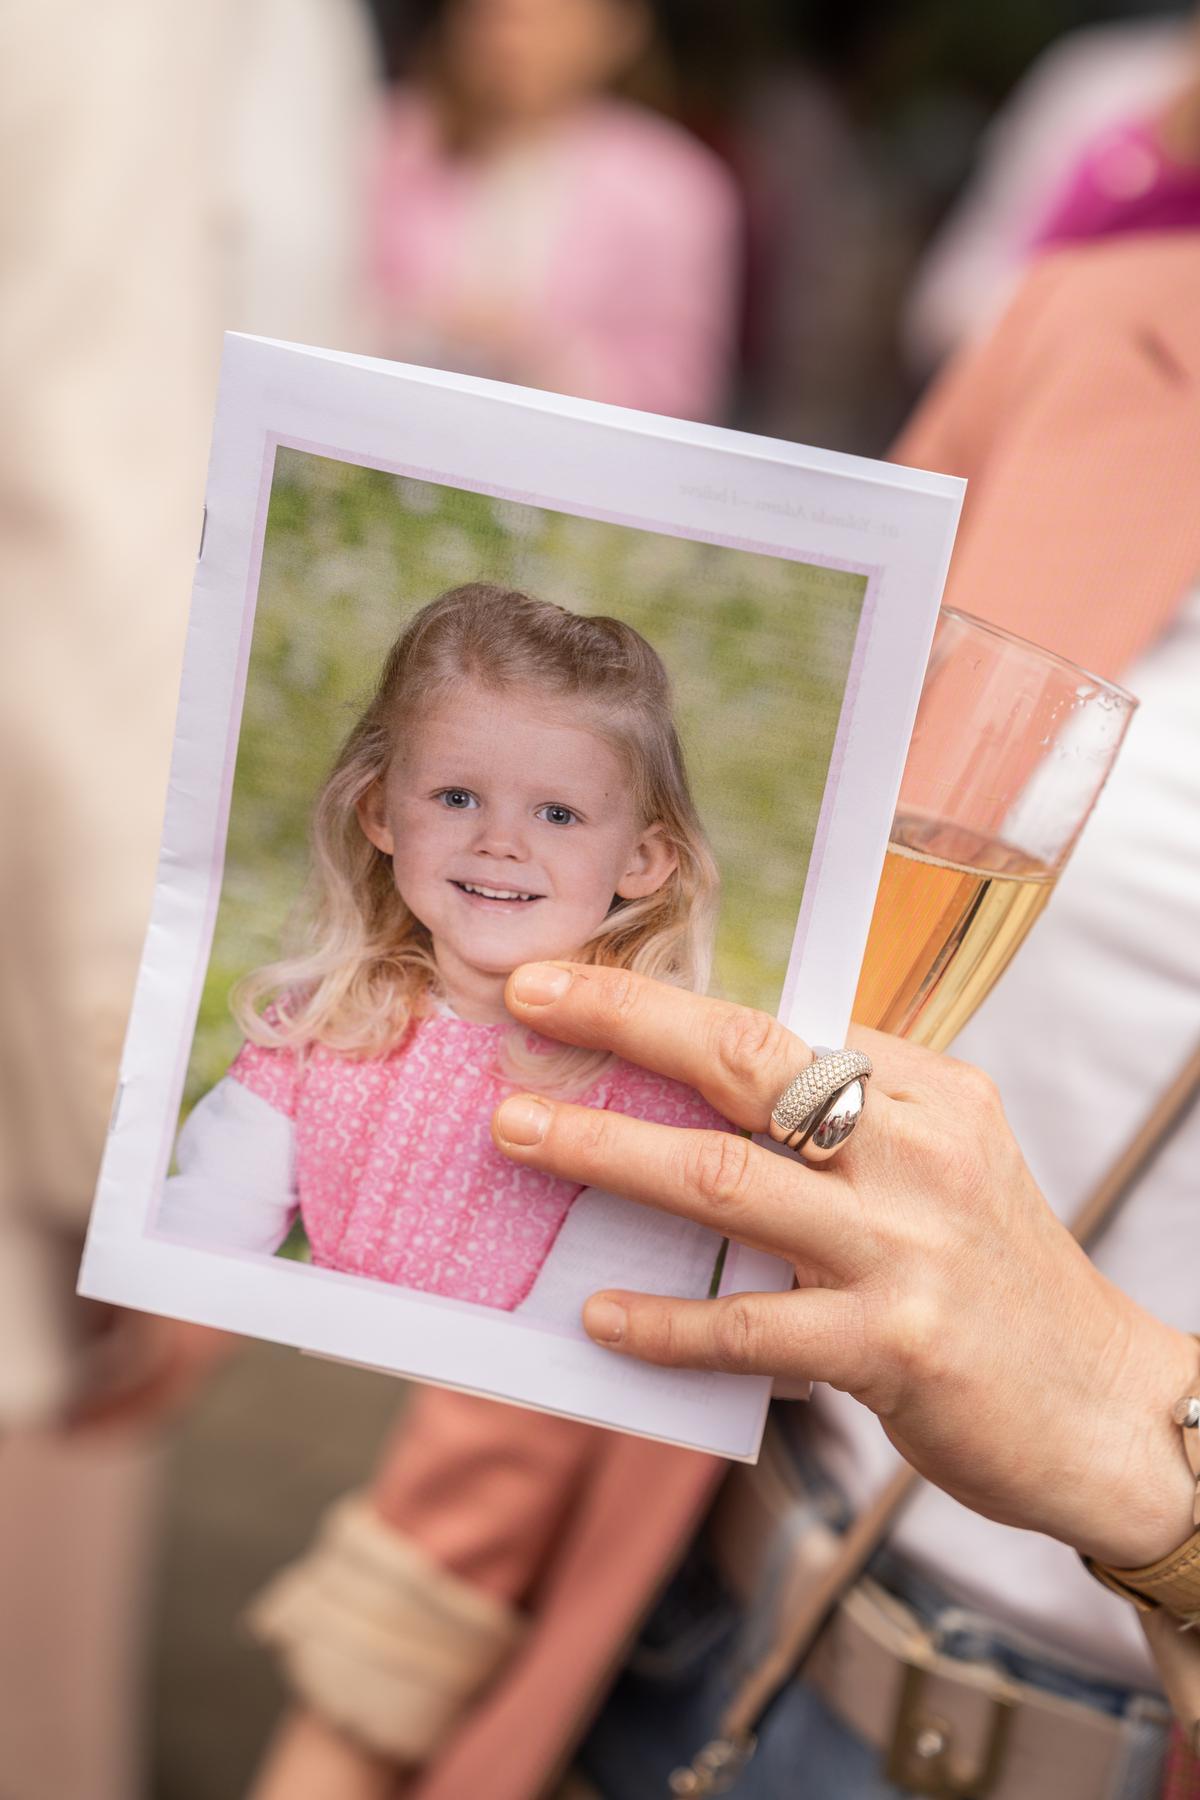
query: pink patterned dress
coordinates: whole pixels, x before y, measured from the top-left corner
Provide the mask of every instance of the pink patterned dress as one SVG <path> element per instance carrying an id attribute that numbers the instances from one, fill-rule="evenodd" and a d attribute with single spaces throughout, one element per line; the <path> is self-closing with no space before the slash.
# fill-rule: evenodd
<path id="1" fill-rule="evenodd" d="M 293 1189 L 316 1265 L 509 1311 L 527 1295 L 581 1186 L 542 1171 L 517 1165 L 496 1150 L 489 1135 L 491 1114 L 513 1084 L 497 1071 L 504 1028 L 437 1014 L 418 1021 L 397 1048 L 382 1058 L 356 1061 L 315 1045 L 305 1054 L 245 1044 L 228 1075 L 290 1121 L 294 1130 Z M 731 1129 L 697 1093 L 678 1083 L 615 1060 L 583 1097 L 584 1103 L 676 1127 Z"/>

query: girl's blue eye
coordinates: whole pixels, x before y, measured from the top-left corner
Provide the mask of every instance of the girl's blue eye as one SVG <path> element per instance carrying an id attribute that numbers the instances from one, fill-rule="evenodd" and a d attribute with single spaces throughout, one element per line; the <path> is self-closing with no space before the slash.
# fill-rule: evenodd
<path id="1" fill-rule="evenodd" d="M 536 816 L 553 825 L 568 825 L 577 821 L 578 816 L 571 808 L 555 803 L 548 803 L 537 810 Z"/>
<path id="2" fill-rule="evenodd" d="M 438 797 L 446 807 L 456 810 L 467 810 L 478 804 L 475 797 L 469 790 L 457 789 L 443 790 Z"/>

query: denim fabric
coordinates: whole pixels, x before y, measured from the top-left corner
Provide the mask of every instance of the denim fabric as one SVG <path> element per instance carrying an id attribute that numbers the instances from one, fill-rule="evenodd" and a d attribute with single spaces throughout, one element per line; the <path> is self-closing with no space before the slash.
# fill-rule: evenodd
<path id="1" fill-rule="evenodd" d="M 576 1760 L 604 1800 L 665 1800 L 670 1771 L 687 1763 L 716 1732 L 721 1713 L 743 1670 L 756 1662 L 771 1631 L 771 1620 L 744 1613 L 729 1595 L 701 1540 L 659 1603 Z M 979 1618 L 949 1604 L 937 1588 L 885 1548 L 872 1562 L 870 1574 L 919 1614 L 944 1655 L 991 1663 L 1015 1679 L 1131 1720 L 1126 1758 L 1102 1800 L 1158 1800 L 1167 1740 L 1164 1710 L 1157 1699 L 1075 1675 L 1067 1667 L 1042 1660 Z M 756 1753 L 728 1792 L 733 1800 L 905 1800 L 905 1793 L 884 1779 L 878 1753 L 837 1719 L 814 1691 L 794 1680 L 781 1691 L 761 1725 Z M 837 1527 L 845 1522 L 844 1506 L 818 1471 L 805 1469 L 808 1498 L 789 1523 L 794 1532 L 815 1515 Z"/>
<path id="2" fill-rule="evenodd" d="M 690 1759 L 712 1735 L 737 1673 L 744 1622 L 702 1553 L 696 1552 L 669 1589 L 577 1757 L 577 1763 L 605 1800 L 667 1800 L 670 1771 Z M 761 1730 L 757 1752 L 729 1793 L 738 1800 L 894 1800 L 899 1792 L 880 1777 L 877 1754 L 834 1719 L 814 1692 L 791 1682 L 773 1706 Z"/>

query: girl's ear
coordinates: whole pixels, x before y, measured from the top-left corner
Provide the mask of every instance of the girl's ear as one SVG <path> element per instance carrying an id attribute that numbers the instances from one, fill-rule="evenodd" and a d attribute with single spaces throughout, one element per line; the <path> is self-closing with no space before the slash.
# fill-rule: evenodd
<path id="1" fill-rule="evenodd" d="M 637 842 L 625 873 L 617 885 L 616 894 L 623 899 L 640 899 L 657 892 L 675 871 L 678 866 L 678 855 L 673 845 L 668 841 L 663 826 L 656 824 L 647 828 Z"/>
<path id="2" fill-rule="evenodd" d="M 387 823 L 384 784 L 382 780 L 376 780 L 356 803 L 356 814 L 362 831 L 373 846 L 388 856 L 394 855 L 394 837 Z"/>

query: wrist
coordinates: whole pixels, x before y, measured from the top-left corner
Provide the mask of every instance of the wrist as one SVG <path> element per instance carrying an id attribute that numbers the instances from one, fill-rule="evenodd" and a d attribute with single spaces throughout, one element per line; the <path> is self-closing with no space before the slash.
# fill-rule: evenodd
<path id="1" fill-rule="evenodd" d="M 1172 1420 L 1172 1408 L 1181 1395 L 1200 1386 L 1200 1346 L 1194 1338 L 1149 1319 L 1137 1354 L 1132 1360 L 1133 1381 L 1125 1381 L 1101 1428 L 1110 1454 L 1098 1461 L 1110 1471 L 1097 1486 L 1074 1543 L 1087 1558 L 1116 1569 L 1140 1569 L 1169 1555 L 1192 1536 L 1196 1483 L 1186 1456 L 1179 1426 Z"/>

